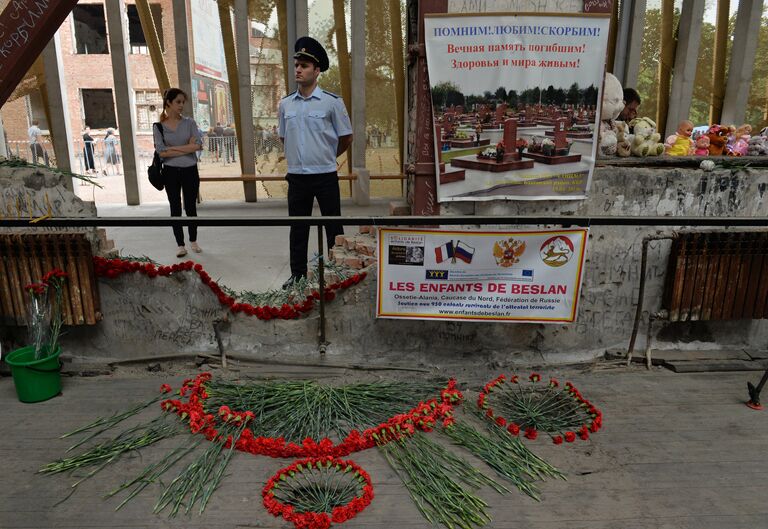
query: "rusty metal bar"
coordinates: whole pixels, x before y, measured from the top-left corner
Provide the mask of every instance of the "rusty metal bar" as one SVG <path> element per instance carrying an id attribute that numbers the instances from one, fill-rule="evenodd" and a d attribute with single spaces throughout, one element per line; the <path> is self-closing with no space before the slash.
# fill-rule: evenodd
<path id="1" fill-rule="evenodd" d="M 323 225 L 317 225 L 318 241 L 318 273 L 319 295 L 319 350 L 321 354 L 325 354 L 327 345 L 326 339 L 325 298 L 324 256 Z"/>

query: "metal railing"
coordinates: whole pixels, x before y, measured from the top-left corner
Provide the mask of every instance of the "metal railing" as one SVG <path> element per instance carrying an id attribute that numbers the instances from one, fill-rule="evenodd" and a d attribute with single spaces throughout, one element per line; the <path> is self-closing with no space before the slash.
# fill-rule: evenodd
<path id="1" fill-rule="evenodd" d="M 339 224 L 349 226 L 429 226 L 484 225 L 501 226 L 524 225 L 549 225 L 567 227 L 615 226 L 736 227 L 768 227 L 768 217 L 756 217 L 622 216 L 455 216 L 435 217 L 413 216 L 358 216 L 336 217 L 130 217 L 79 217 L 30 219 L 16 218 L 0 218 L 0 229 L 5 228 L 138 227 L 167 227 L 196 225 L 200 227 L 240 227 L 317 226 L 320 329 L 318 333 L 320 353 L 324 353 L 327 347 L 325 318 L 324 247 L 323 227 L 329 224 Z"/>

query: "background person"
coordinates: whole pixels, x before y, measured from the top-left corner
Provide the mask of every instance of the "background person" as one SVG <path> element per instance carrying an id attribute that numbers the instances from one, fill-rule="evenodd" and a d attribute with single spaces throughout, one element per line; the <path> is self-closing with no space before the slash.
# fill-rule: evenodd
<path id="1" fill-rule="evenodd" d="M 94 139 L 91 135 L 91 129 L 87 126 L 83 133 L 84 150 L 83 150 L 85 170 L 86 174 L 96 174 L 94 155 Z"/>
<path id="2" fill-rule="evenodd" d="M 352 141 L 352 129 L 349 117 L 343 101 L 339 96 L 323 90 L 318 86 L 318 76 L 329 68 L 329 62 L 326 52 L 320 43 L 309 37 L 301 37 L 295 42 L 294 71 L 298 90 L 282 99 L 278 105 L 279 135 L 283 143 L 288 166 L 288 208 L 290 216 L 311 216 L 315 198 L 318 202 L 322 216 L 337 216 L 341 214 L 336 158 L 348 149 Z M 309 232 L 309 226 L 292 226 L 290 230 L 290 257 L 291 277 L 283 284 L 283 288 L 288 288 L 307 274 L 307 259 Z M 325 227 L 328 249 L 334 245 L 336 235 L 343 234 L 343 227 L 337 223 Z"/>
<path id="3" fill-rule="evenodd" d="M 178 88 L 171 88 L 165 92 L 163 99 L 163 111 L 160 118 L 162 133 L 157 125 L 153 126 L 155 148 L 164 162 L 162 174 L 172 217 L 180 217 L 182 212 L 182 192 L 184 211 L 189 218 L 197 216 L 196 205 L 200 184 L 196 153 L 203 148 L 199 129 L 194 120 L 181 114 L 187 99 L 186 93 Z M 183 257 L 188 253 L 185 247 L 183 228 L 175 225 L 173 231 L 177 246 L 177 257 Z M 191 249 L 197 253 L 203 252 L 197 242 L 197 225 L 191 224 L 188 229 Z"/>
<path id="4" fill-rule="evenodd" d="M 636 118 L 638 114 L 638 108 L 642 102 L 639 94 L 634 88 L 623 88 L 623 97 L 625 106 L 617 119 L 626 123 L 629 124 L 629 122 Z"/>
<path id="5" fill-rule="evenodd" d="M 115 135 L 114 129 L 108 127 L 104 141 L 104 148 L 105 168 L 103 171 L 104 176 L 108 174 L 108 168 L 112 167 L 112 172 L 116 175 L 121 174 L 118 165 L 120 163 L 119 156 L 117 149 L 118 141 Z"/>
<path id="6" fill-rule="evenodd" d="M 32 155 L 32 160 L 34 164 L 38 164 L 38 159 L 43 158 L 44 163 L 47 167 L 49 164 L 49 160 L 47 152 L 42 143 L 42 132 L 39 126 L 39 120 L 35 119 L 32 123 L 28 130 L 28 135 L 30 148 Z"/>

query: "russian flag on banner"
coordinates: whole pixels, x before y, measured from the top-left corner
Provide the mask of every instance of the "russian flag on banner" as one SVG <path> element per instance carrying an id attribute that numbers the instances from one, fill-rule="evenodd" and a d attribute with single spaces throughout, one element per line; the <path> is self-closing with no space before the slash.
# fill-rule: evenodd
<path id="1" fill-rule="evenodd" d="M 475 248 L 469 246 L 461 241 L 457 241 L 457 244 L 455 250 L 455 257 L 462 260 L 467 263 L 471 263 L 472 258 L 475 251 Z"/>
<path id="2" fill-rule="evenodd" d="M 453 241 L 450 241 L 440 246 L 435 248 L 435 257 L 437 263 L 441 263 L 445 261 L 454 257 L 454 250 Z"/>

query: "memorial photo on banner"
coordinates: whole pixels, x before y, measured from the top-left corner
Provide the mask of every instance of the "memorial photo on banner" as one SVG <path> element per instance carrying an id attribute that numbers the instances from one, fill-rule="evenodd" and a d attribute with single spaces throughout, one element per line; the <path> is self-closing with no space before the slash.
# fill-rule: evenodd
<path id="1" fill-rule="evenodd" d="M 596 155 L 600 96 L 603 79 L 609 20 L 606 16 L 585 14 L 554 15 L 540 13 L 520 15 L 433 15 L 425 18 L 426 52 L 433 108 L 438 201 L 580 199 L 587 195 Z"/>

